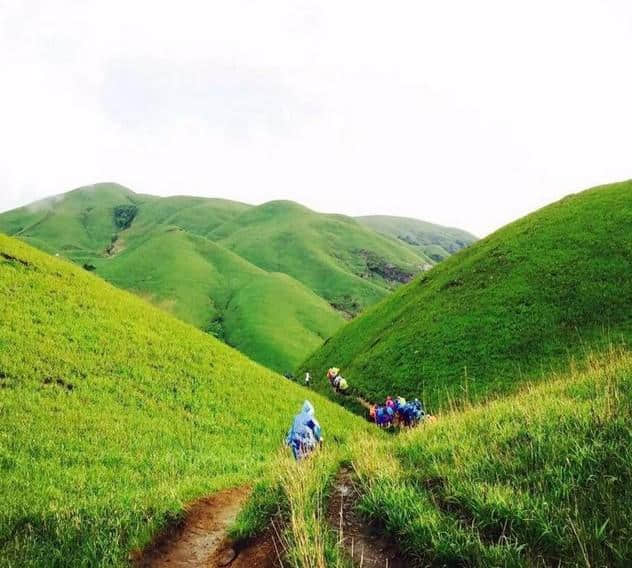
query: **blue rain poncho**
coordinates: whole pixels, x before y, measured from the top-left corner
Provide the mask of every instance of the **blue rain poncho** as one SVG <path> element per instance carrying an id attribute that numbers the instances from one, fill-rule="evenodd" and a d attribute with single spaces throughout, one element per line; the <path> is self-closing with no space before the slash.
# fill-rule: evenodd
<path id="1" fill-rule="evenodd" d="M 314 415 L 314 408 L 312 404 L 306 400 L 303 405 L 301 412 L 295 416 L 293 423 L 287 435 L 286 440 L 287 445 L 291 447 L 295 459 L 299 460 L 309 454 L 321 440 L 321 428 Z"/>

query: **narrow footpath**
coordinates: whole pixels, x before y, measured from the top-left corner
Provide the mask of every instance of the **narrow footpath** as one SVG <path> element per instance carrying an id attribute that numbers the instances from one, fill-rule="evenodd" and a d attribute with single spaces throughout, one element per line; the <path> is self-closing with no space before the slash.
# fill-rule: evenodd
<path id="1" fill-rule="evenodd" d="M 330 526 L 338 536 L 339 542 L 355 566 L 359 568 L 404 568 L 408 565 L 399 552 L 395 544 L 384 535 L 366 523 L 353 508 L 359 497 L 352 471 L 344 467 L 337 475 L 329 502 L 327 516 Z"/>
<path id="2" fill-rule="evenodd" d="M 227 535 L 227 531 L 247 499 L 250 492 L 248 488 L 243 487 L 222 491 L 197 501 L 190 506 L 186 518 L 180 526 L 172 527 L 160 535 L 143 551 L 137 554 L 133 560 L 134 565 L 139 568 L 277 568 L 282 565 L 279 559 L 282 553 L 280 546 L 271 529 L 242 548 L 237 548 Z"/>

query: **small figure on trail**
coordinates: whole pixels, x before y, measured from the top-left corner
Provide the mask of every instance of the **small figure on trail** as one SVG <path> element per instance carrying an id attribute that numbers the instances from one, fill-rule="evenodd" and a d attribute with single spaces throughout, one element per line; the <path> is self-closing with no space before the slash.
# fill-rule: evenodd
<path id="1" fill-rule="evenodd" d="M 315 417 L 315 413 L 313 405 L 307 399 L 303 405 L 301 412 L 295 416 L 293 423 L 286 437 L 286 444 L 291 447 L 294 458 L 298 461 L 306 457 L 314 451 L 319 444 L 322 444 L 323 440 L 321 433 L 321 428 Z"/>
<path id="2" fill-rule="evenodd" d="M 391 396 L 387 396 L 385 403 L 385 406 L 389 408 L 394 409 L 395 407 L 395 403 L 392 398 Z"/>
<path id="3" fill-rule="evenodd" d="M 327 375 L 327 379 L 329 380 L 330 384 L 335 391 L 340 394 L 344 394 L 348 390 L 349 386 L 346 379 L 340 375 L 340 369 L 333 367 L 328 370 Z"/>
<path id="4" fill-rule="evenodd" d="M 346 379 L 339 374 L 332 382 L 332 386 L 337 393 L 344 393 L 349 389 L 348 383 Z"/>
<path id="5" fill-rule="evenodd" d="M 337 390 L 338 392 L 343 394 L 348 390 L 349 386 L 347 380 L 343 377 L 339 375 L 338 378 L 338 383 Z"/>
<path id="6" fill-rule="evenodd" d="M 310 386 L 311 376 L 309 371 L 308 370 L 305 374 L 304 382 L 306 387 L 308 387 Z"/>

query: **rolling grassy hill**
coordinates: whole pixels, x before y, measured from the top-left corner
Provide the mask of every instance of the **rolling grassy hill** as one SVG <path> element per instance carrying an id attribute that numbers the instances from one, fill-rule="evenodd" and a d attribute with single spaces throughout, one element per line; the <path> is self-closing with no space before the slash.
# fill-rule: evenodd
<path id="1" fill-rule="evenodd" d="M 0 566 L 125 566 L 129 551 L 144 546 L 158 529 L 180 517 L 185 502 L 225 487 L 258 481 L 253 498 L 233 530 L 240 537 L 262 528 L 281 503 L 290 521 L 285 531 L 290 566 L 347 566 L 337 533 L 327 526 L 327 500 L 337 468 L 351 459 L 357 485 L 353 500 L 365 519 L 389 533 L 414 566 L 627 566 L 632 550 L 629 520 L 632 504 L 632 362 L 629 349 L 611 346 L 628 342 L 630 317 L 629 261 L 630 184 L 618 184 L 572 196 L 511 225 L 435 269 L 356 320 L 361 322 L 394 300 L 412 294 L 405 316 L 415 315 L 413 298 L 420 287 L 437 277 L 435 295 L 460 315 L 458 297 L 442 298 L 442 290 L 469 290 L 463 301 L 475 317 L 498 316 L 498 305 L 511 296 L 507 289 L 530 290 L 524 280 L 537 268 L 562 269 L 575 268 L 556 289 L 555 301 L 530 313 L 556 310 L 573 318 L 581 346 L 558 349 L 567 337 L 559 328 L 543 338 L 555 347 L 532 352 L 542 368 L 559 367 L 559 372 L 546 372 L 546 380 L 482 404 L 462 404 L 432 423 L 395 437 L 385 436 L 311 391 L 327 440 L 324 450 L 305 463 L 295 464 L 275 452 L 306 391 L 246 358 L 229 347 L 126 292 L 117 289 L 68 262 L 48 256 L 15 239 L 0 236 L 0 454 Z M 516 352 L 505 347 L 500 334 L 493 362 L 513 388 L 530 375 L 516 365 Z M 173 227 L 162 232 L 165 239 L 187 237 L 190 246 L 208 247 L 204 254 L 232 266 L 232 251 Z M 531 253 L 550 242 L 558 242 L 557 255 L 523 272 Z M 507 385 L 477 385 L 470 376 L 469 398 L 507 390 Z M 471 353 L 490 352 L 489 337 L 483 334 L 471 338 Z M 505 291 L 496 299 L 483 294 L 486 275 Z M 404 365 L 409 353 L 406 343 L 394 343 L 393 354 Z M 595 323 L 596 311 L 605 312 L 609 337 Z M 569 353 L 584 357 L 582 368 L 567 363 Z M 509 330 L 524 330 L 524 320 L 508 322 Z M 588 258 L 596 265 L 587 284 Z M 473 274 L 480 278 L 475 288 L 465 277 Z M 553 297 L 539 279 L 543 299 Z M 606 306 L 622 316 L 615 321 Z"/>
<path id="2" fill-rule="evenodd" d="M 462 230 L 454 228 L 444 227 L 416 219 L 401 217 L 373 215 L 371 216 L 355 217 L 360 223 L 382 234 L 396 238 L 404 242 L 419 252 L 438 262 L 444 259 L 475 242 L 477 238 L 473 235 Z"/>
<path id="3" fill-rule="evenodd" d="M 326 391 L 324 372 L 328 366 L 338 365 L 358 393 L 369 399 L 382 399 L 385 395 L 422 396 L 433 410 L 453 400 L 474 399 L 494 393 L 509 392 L 524 380 L 535 378 L 552 369 L 565 367 L 571 357 L 582 359 L 587 351 L 602 349 L 610 343 L 630 343 L 632 333 L 632 181 L 587 190 L 567 197 L 511 224 L 443 262 L 349 323 L 300 367 L 312 370 L 318 387 Z"/>
<path id="4" fill-rule="evenodd" d="M 344 312 L 354 314 L 387 295 L 395 284 L 410 280 L 429 259 L 412 252 L 402 245 L 366 229 L 347 216 L 318 214 L 294 202 L 276 201 L 249 210 L 214 230 L 212 236 L 219 243 L 267 271 L 286 273 L 301 282 Z"/>
<path id="5" fill-rule="evenodd" d="M 395 239 L 381 235 L 345 216 L 318 214 L 293 202 L 272 202 L 256 207 L 226 200 L 185 197 L 161 198 L 137 194 L 121 185 L 106 183 L 82 188 L 0 215 L 0 230 L 44 250 L 73 260 L 113 283 L 141 295 L 185 321 L 211 333 L 260 362 L 276 370 L 290 371 L 342 325 L 345 319 L 381 299 L 431 261 L 422 253 Z"/>
<path id="6" fill-rule="evenodd" d="M 306 391 L 253 362 L 231 348 L 124 291 L 119 290 L 68 262 L 46 255 L 17 240 L 0 236 L 0 428 L 0 566 L 125 566 L 128 552 L 147 543 L 157 530 L 180 516 L 185 503 L 205 493 L 257 479 L 278 449 L 291 419 L 306 396 Z M 329 448 L 347 444 L 351 437 L 367 430 L 366 424 L 314 393 L 309 393 L 326 432 Z"/>

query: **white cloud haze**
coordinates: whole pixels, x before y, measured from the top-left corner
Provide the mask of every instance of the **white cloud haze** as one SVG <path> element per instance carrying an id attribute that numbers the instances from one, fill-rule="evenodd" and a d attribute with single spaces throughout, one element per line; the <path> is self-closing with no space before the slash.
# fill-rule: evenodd
<path id="1" fill-rule="evenodd" d="M 625 0 L 561 0 L 337 1 L 303 2 L 298 0 L 162 1 L 0 0 L 0 211 L 97 181 L 116 181 L 142 193 L 216 196 L 256 203 L 274 199 L 292 199 L 316 209 L 357 215 L 374 213 L 404 215 L 464 228 L 481 235 L 566 194 L 597 184 L 632 177 L 632 4 Z"/>

